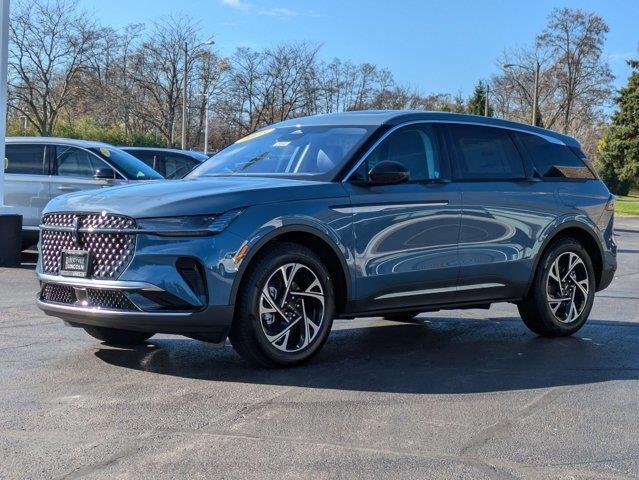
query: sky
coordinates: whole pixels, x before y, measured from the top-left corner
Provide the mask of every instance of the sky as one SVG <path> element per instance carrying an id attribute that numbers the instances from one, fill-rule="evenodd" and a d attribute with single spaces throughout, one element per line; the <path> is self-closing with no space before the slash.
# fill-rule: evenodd
<path id="1" fill-rule="evenodd" d="M 398 83 L 418 89 L 424 93 L 461 93 L 467 98 L 478 80 L 488 78 L 499 69 L 498 58 L 505 49 L 531 45 L 537 33 L 543 29 L 553 8 L 566 6 L 596 12 L 606 20 L 610 28 L 605 47 L 605 55 L 616 78 L 615 87 L 624 86 L 629 73 L 625 59 L 639 56 L 639 0 L 580 0 L 562 1 L 540 0 L 444 0 L 314 0 L 80 0 L 81 6 L 94 13 L 103 24 L 118 27 L 131 23 L 150 23 L 172 14 L 186 13 L 199 23 L 203 37 L 214 36 L 219 53 L 228 57 L 240 45 L 258 49 L 289 41 L 307 41 L 322 45 L 321 56 L 328 60 L 337 57 L 358 63 L 367 62 L 391 69 Z"/>

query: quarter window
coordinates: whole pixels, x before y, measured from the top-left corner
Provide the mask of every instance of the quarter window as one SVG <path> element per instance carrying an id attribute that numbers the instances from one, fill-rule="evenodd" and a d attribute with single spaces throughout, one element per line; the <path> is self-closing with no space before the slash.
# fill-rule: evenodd
<path id="1" fill-rule="evenodd" d="M 4 169 L 6 173 L 19 174 L 46 175 L 48 174 L 44 155 L 45 149 L 44 145 L 31 145 L 7 144 L 5 152 Z"/>
<path id="2" fill-rule="evenodd" d="M 75 147 L 65 146 L 56 146 L 55 163 L 57 167 L 57 173 L 59 176 L 82 177 L 86 177 L 93 178 L 97 169 L 111 168 L 107 164 L 92 154 L 84 150 Z"/>
<path id="3" fill-rule="evenodd" d="M 455 155 L 457 170 L 457 177 L 470 180 L 481 179 L 512 179 L 525 177 L 524 166 L 517 150 L 509 135 L 508 131 L 504 129 L 472 125 L 458 125 L 449 125 Z"/>
<path id="4" fill-rule="evenodd" d="M 371 152 L 358 170 L 356 176 L 360 178 L 367 178 L 370 171 L 376 164 L 382 161 L 394 161 L 403 164 L 410 172 L 409 181 L 422 181 L 435 180 L 441 178 L 441 162 L 439 152 L 438 138 L 433 125 L 429 124 L 416 124 L 402 127 L 392 133 L 385 139 Z"/>
<path id="5" fill-rule="evenodd" d="M 525 150 L 532 160 L 537 171 L 542 177 L 551 178 L 592 179 L 596 177 L 580 157 L 567 146 L 551 143 L 538 136 L 521 133 L 516 133 Z"/>

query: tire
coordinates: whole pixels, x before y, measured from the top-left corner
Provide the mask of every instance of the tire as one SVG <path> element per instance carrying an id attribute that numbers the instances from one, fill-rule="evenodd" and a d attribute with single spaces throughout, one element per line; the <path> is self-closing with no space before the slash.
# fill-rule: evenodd
<path id="1" fill-rule="evenodd" d="M 404 322 L 413 322 L 416 316 L 422 312 L 416 311 L 410 312 L 401 312 L 389 314 L 385 314 L 383 317 L 384 319 L 389 321 Z"/>
<path id="2" fill-rule="evenodd" d="M 118 329 L 104 327 L 86 326 L 84 329 L 89 335 L 108 344 L 115 345 L 132 345 L 141 344 L 149 338 L 154 335 L 153 333 L 141 332 Z"/>
<path id="3" fill-rule="evenodd" d="M 230 340 L 237 353 L 251 364 L 268 368 L 297 365 L 309 360 L 322 348 L 330 332 L 335 308 L 335 296 L 333 284 L 328 270 L 317 255 L 306 247 L 292 243 L 281 243 L 275 245 L 249 265 L 238 294 L 234 319 L 229 335 Z M 286 288 L 286 277 L 290 279 Z M 311 323 L 303 320 L 312 318 Z"/>
<path id="4" fill-rule="evenodd" d="M 573 238 L 564 238 L 553 243 L 544 253 L 538 265 L 534 280 L 527 297 L 518 304 L 519 313 L 526 326 L 533 332 L 541 336 L 552 337 L 568 336 L 578 331 L 585 323 L 592 308 L 596 286 L 594 270 L 590 256 L 582 244 Z M 574 277 L 566 274 L 574 271 Z M 550 301 L 555 298 L 559 301 Z"/>

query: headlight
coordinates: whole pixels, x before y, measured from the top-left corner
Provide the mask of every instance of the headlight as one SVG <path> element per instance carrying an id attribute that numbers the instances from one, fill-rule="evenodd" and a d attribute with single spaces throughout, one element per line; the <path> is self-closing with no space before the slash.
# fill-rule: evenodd
<path id="1" fill-rule="evenodd" d="M 222 231 L 238 216 L 243 212 L 239 209 L 234 209 L 219 215 L 205 215 L 173 217 L 145 218 L 137 220 L 138 228 L 143 233 L 165 236 L 205 236 L 214 235 Z"/>

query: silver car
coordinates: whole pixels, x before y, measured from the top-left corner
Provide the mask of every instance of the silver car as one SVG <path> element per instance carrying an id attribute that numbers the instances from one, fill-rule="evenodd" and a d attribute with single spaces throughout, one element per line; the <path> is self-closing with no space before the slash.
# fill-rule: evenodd
<path id="1" fill-rule="evenodd" d="M 37 243 L 38 227 L 44 206 L 53 198 L 61 194 L 116 185 L 132 181 L 162 179 L 161 175 L 141 161 L 129 154 L 111 145 L 100 142 L 48 137 L 7 137 L 6 142 L 6 151 L 4 163 L 5 175 L 5 200 L 7 205 L 14 206 L 23 217 L 23 247 Z"/>

